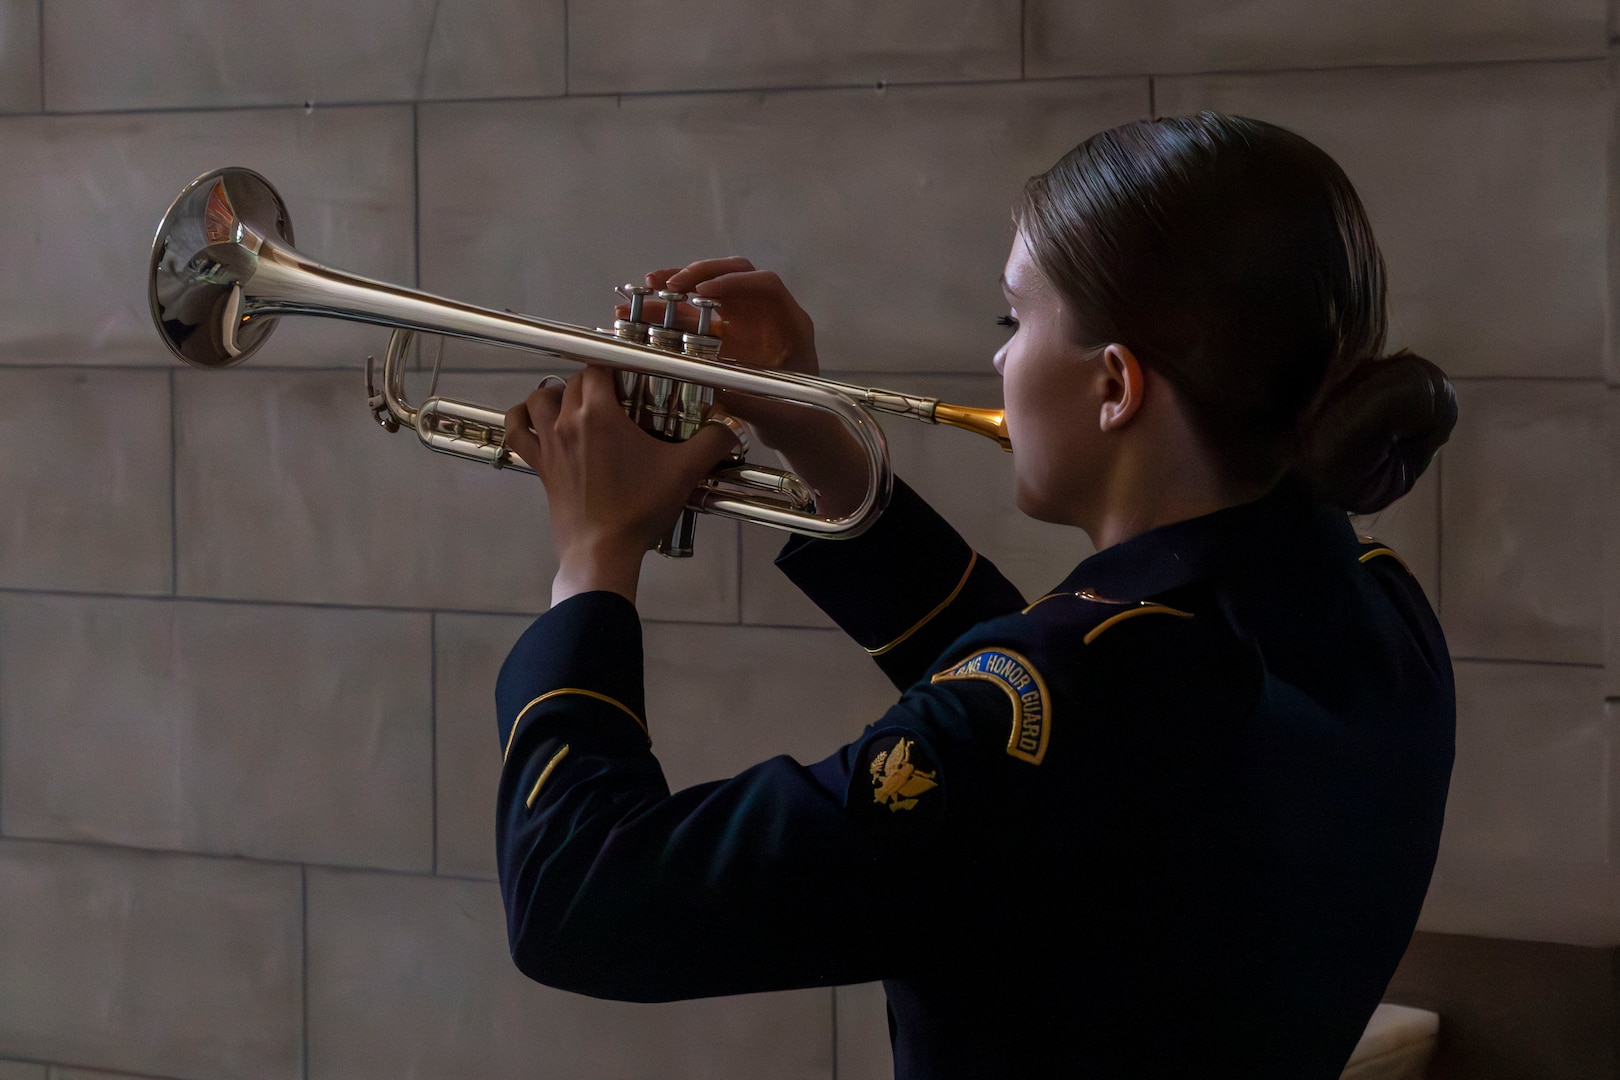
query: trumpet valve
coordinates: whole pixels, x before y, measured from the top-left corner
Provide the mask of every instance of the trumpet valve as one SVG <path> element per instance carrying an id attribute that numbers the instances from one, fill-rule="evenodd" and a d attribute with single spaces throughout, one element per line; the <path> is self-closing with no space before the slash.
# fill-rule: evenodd
<path id="1" fill-rule="evenodd" d="M 698 324 L 696 333 L 687 333 L 682 335 L 682 350 L 685 355 L 706 360 L 718 360 L 721 342 L 718 336 L 712 335 L 710 331 L 714 312 L 720 305 L 719 301 L 709 298 L 694 295 L 687 301 L 698 310 Z"/>
<path id="2" fill-rule="evenodd" d="M 713 388 L 693 383 L 679 383 L 675 404 L 676 408 L 674 429 L 671 433 L 676 439 L 684 441 L 696 434 L 713 410 L 715 393 Z"/>
<path id="3" fill-rule="evenodd" d="M 621 404 L 631 419 L 639 423 L 641 419 L 645 397 L 646 374 L 631 370 L 620 370 L 615 373 L 615 380 Z"/>
<path id="4" fill-rule="evenodd" d="M 649 345 L 675 353 L 681 352 L 683 333 L 677 328 L 678 306 L 685 298 L 685 293 L 666 290 L 656 292 L 657 298 L 664 302 L 664 316 L 662 325 L 649 327 L 648 334 Z"/>
<path id="5" fill-rule="evenodd" d="M 649 288 L 628 283 L 615 290 L 628 301 L 629 307 L 628 317 L 624 319 L 616 319 L 613 326 L 615 337 L 638 344 L 646 344 L 649 327 L 643 319 L 644 298 L 654 291 Z"/>

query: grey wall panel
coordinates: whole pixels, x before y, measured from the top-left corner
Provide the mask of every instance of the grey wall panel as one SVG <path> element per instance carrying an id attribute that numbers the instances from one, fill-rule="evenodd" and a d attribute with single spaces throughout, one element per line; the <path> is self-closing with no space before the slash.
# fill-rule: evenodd
<path id="1" fill-rule="evenodd" d="M 0 248 L 9 254 L 0 266 L 0 364 L 172 364 L 152 324 L 147 293 L 147 269 L 156 225 L 184 184 L 205 171 L 227 165 L 247 166 L 266 174 L 287 202 L 298 245 L 306 254 L 344 269 L 409 285 L 414 277 L 412 118 L 408 107 L 107 116 L 0 118 L 0 136 L 8 166 L 0 175 Z M 366 346 L 381 351 L 375 331 L 367 332 L 287 323 L 252 363 L 355 364 Z"/>
<path id="2" fill-rule="evenodd" d="M 21 1062 L 4 1061 L 0 1063 L 0 1080 L 47 1080 L 47 1069 L 46 1065 Z"/>
<path id="3" fill-rule="evenodd" d="M 741 576 L 741 617 L 745 624 L 823 628 L 831 628 L 834 624 L 791 583 L 773 564 L 782 549 L 785 537 L 773 531 L 755 527 L 742 529 Z"/>
<path id="4" fill-rule="evenodd" d="M 42 104 L 39 8 L 39 0 L 3 0 L 0 4 L 0 112 L 30 112 L 39 110 Z"/>
<path id="5" fill-rule="evenodd" d="M 531 477 L 429 452 L 409 431 L 387 435 L 369 418 L 362 382 L 354 373 L 244 371 L 177 373 L 177 507 L 180 592 L 186 595 L 261 600 L 536 613 L 548 607 L 555 562 L 541 485 Z M 676 562 L 649 555 L 643 588 L 644 610 L 653 616 L 731 622 L 737 619 L 736 527 L 708 518 L 700 524 L 696 557 Z M 520 401 L 536 385 L 533 376 L 461 375 L 444 391 L 501 408 Z M 408 390 L 422 400 L 425 385 Z"/>
<path id="6" fill-rule="evenodd" d="M 699 630 L 659 624 L 646 632 L 648 716 L 655 747 L 670 785 L 677 789 L 735 774 L 769 757 L 785 753 L 806 764 L 821 759 L 857 737 L 898 699 L 897 693 L 863 651 L 837 631 L 753 628 L 718 628 Z"/>
<path id="7" fill-rule="evenodd" d="M 1159 79 L 1155 106 L 1163 116 L 1209 109 L 1252 116 L 1290 127 L 1316 142 L 1343 166 L 1363 198 L 1389 265 L 1391 347 L 1411 347 L 1456 375 L 1599 376 L 1605 331 L 1606 151 L 1609 110 L 1606 66 L 1599 62 Z"/>
<path id="8" fill-rule="evenodd" d="M 1104 0 L 1100 3 L 1068 3 L 1063 0 L 1030 0 L 1026 7 L 1026 67 L 1030 76 L 1310 68 L 1480 60 L 1502 60 L 1600 56 L 1605 51 L 1605 0 L 1431 0 L 1418 4 L 1392 4 L 1374 0 L 1299 3 L 1288 0 L 1146 0 Z"/>
<path id="9" fill-rule="evenodd" d="M 166 372 L 0 368 L 0 445 L 6 446 L 0 465 L 0 587 L 161 594 L 172 590 L 170 434 L 170 383 Z"/>
<path id="10" fill-rule="evenodd" d="M 1438 865 L 1420 924 L 1425 930 L 1584 944 L 1612 943 L 1620 932 L 1620 873 L 1613 856 L 1611 795 L 1617 762 L 1616 717 L 1601 701 L 1601 672 L 1591 667 L 1465 662 L 1456 663 L 1458 686 L 1457 755 Z"/>
<path id="11" fill-rule="evenodd" d="M 402 1076 L 478 1076 L 499 1080 L 677 1080 L 722 1076 L 766 1076 L 788 1080 L 824 1080 L 831 1075 L 831 992 L 816 990 L 650 1005 L 607 1002 L 549 989 L 525 979 L 510 962 L 498 889 L 487 883 L 312 869 L 309 884 L 309 1080 L 395 1080 Z"/>
<path id="12" fill-rule="evenodd" d="M 1454 656 L 1599 664 L 1603 657 L 1603 595 L 1593 584 L 1603 564 L 1604 390 L 1598 383 L 1513 380 L 1468 381 L 1459 385 L 1461 420 L 1445 455 L 1441 501 L 1442 621 Z"/>
<path id="13" fill-rule="evenodd" d="M 527 617 L 440 615 L 435 616 L 435 804 L 437 816 L 437 871 L 442 874 L 495 878 L 494 814 L 502 751 L 497 730 L 494 695 L 497 675 L 512 646 L 531 622 Z"/>
<path id="14" fill-rule="evenodd" d="M 248 1076 L 290 1080 L 302 1076 L 302 951 L 301 872 L 297 867 L 9 840 L 0 842 L 0 908 L 7 913 L 0 939 L 0 1053 L 31 1059 L 178 1077 Z"/>
<path id="15" fill-rule="evenodd" d="M 1615 542 L 1616 526 L 1620 524 L 1620 388 L 1610 386 L 1604 393 L 1604 469 L 1601 519 L 1604 537 L 1602 546 L 1604 694 L 1607 699 L 1620 699 L 1620 543 Z"/>
<path id="16" fill-rule="evenodd" d="M 0 722 L 1 816 L 9 836 L 93 841 L 205 853 L 422 870 L 430 869 L 432 835 L 429 620 L 428 615 L 87 598 L 9 596 L 0 600 Z"/>
<path id="17" fill-rule="evenodd" d="M 894 1070 L 887 1020 L 885 993 L 881 982 L 836 988 L 835 996 L 837 1027 L 837 1077 L 841 1080 L 893 1080 Z"/>
<path id="18" fill-rule="evenodd" d="M 45 5 L 45 101 L 56 112 L 401 101 L 430 97 L 468 97 L 557 94 L 563 91 L 565 0 L 473 0 L 442 9 L 430 0 L 391 3 L 344 0 L 279 0 L 247 5 L 185 0 L 50 0 Z"/>
<path id="19" fill-rule="evenodd" d="M 766 8 L 746 0 L 709 0 L 676 8 L 646 0 L 576 0 L 569 7 L 569 88 L 571 93 L 607 93 L 1017 78 L 1020 72 L 1020 4 L 1015 0 L 907 0 L 878 4 L 847 0 Z"/>
<path id="20" fill-rule="evenodd" d="M 781 273 L 815 320 L 823 365 L 832 370 L 982 371 L 1001 338 L 993 321 L 1004 303 L 996 283 L 1012 237 L 1009 209 L 1024 181 L 1094 131 L 1146 114 L 1146 80 L 1126 79 L 991 86 L 570 100 L 423 107 L 421 117 L 423 287 L 488 306 L 507 307 L 594 326 L 610 320 L 613 286 L 650 270 L 719 254 L 739 253 Z"/>

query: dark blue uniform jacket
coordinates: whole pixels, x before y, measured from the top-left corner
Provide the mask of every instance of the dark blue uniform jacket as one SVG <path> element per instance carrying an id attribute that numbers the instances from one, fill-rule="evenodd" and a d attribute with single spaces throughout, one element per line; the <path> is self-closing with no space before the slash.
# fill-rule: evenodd
<path id="1" fill-rule="evenodd" d="M 1452 757 L 1455 697 L 1446 645 L 1419 586 L 1393 551 L 1356 536 L 1343 514 L 1287 493 L 1152 531 L 1090 557 L 1051 593 L 1031 603 L 903 485 L 883 520 L 852 542 L 790 542 L 778 564 L 880 663 L 902 694 L 892 708 L 840 751 L 813 765 L 775 757 L 731 779 L 671 793 L 649 742 L 637 612 L 615 593 L 576 595 L 538 619 L 513 648 L 496 688 L 504 766 L 498 804 L 499 868 L 514 961 L 535 980 L 590 995 L 644 1001 L 885 980 L 898 1078 L 1237 1076 L 1294 1080 L 1336 1077 L 1409 941 L 1434 863 Z"/>

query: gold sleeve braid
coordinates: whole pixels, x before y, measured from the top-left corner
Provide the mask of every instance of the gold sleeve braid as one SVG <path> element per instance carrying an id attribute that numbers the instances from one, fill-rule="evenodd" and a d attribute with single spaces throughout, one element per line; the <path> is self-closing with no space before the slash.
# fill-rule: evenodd
<path id="1" fill-rule="evenodd" d="M 524 706 L 515 720 L 503 753 L 503 763 L 509 755 L 521 722 L 533 708 L 550 699 L 569 694 L 589 697 L 615 706 L 633 719 L 640 729 L 650 738 L 646 723 L 632 710 L 621 702 L 607 695 L 581 688 L 558 688 L 537 697 Z"/>
<path id="2" fill-rule="evenodd" d="M 973 551 L 968 564 L 956 586 L 944 600 L 912 626 L 890 642 L 880 647 L 865 649 L 869 654 L 876 657 L 886 654 L 910 638 L 940 614 L 960 595 L 977 563 L 978 553 Z"/>

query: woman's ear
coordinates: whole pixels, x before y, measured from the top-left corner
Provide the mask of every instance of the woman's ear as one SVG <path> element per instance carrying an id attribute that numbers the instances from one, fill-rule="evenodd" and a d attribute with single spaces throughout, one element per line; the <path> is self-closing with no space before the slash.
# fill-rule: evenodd
<path id="1" fill-rule="evenodd" d="M 1106 432 L 1124 427 L 1135 417 L 1144 400 L 1145 380 L 1143 368 L 1129 348 L 1119 344 L 1110 344 L 1103 349 L 1098 360 L 1104 390 L 1099 419 L 1100 429 Z"/>

